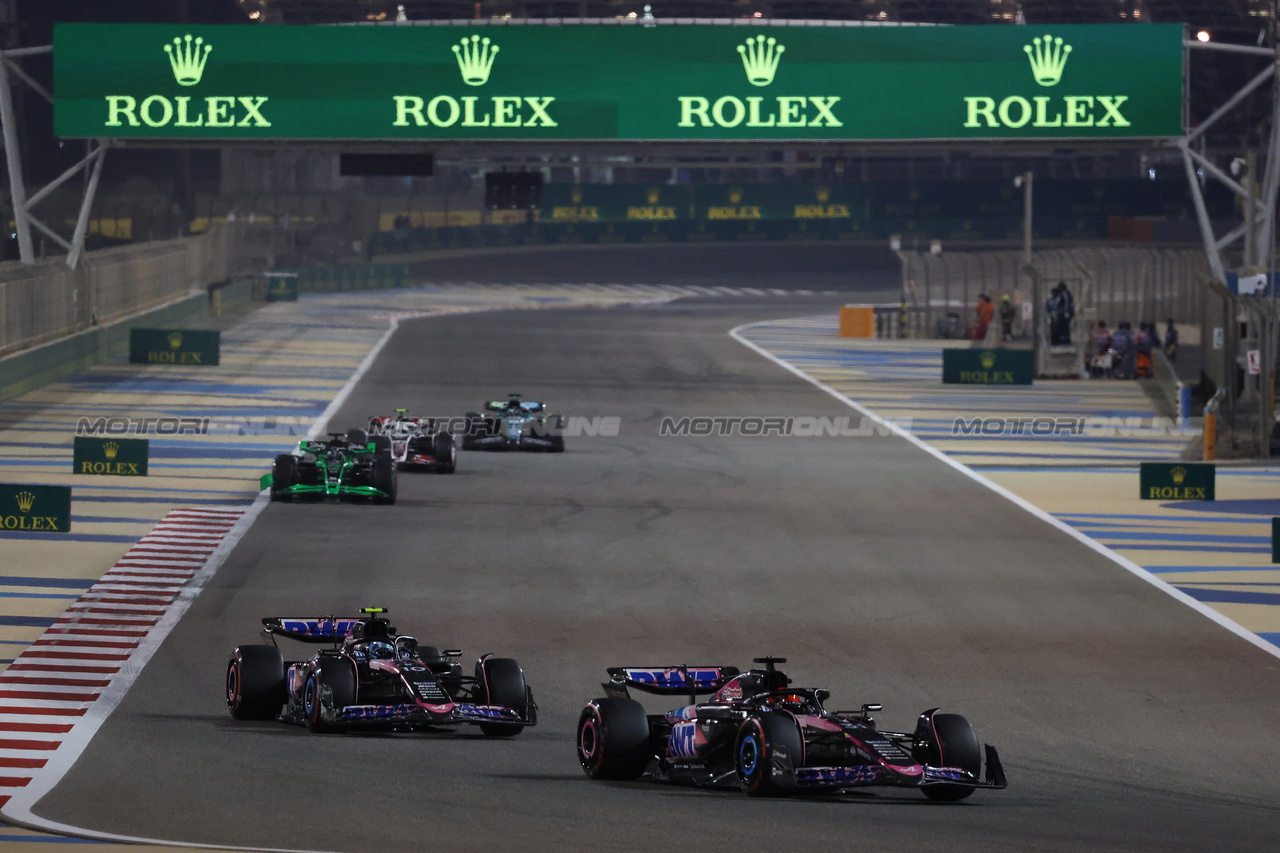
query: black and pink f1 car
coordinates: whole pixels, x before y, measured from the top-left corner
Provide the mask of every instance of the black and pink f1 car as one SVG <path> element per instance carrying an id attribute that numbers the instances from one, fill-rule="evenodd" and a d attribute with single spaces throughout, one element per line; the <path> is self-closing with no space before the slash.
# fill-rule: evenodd
<path id="1" fill-rule="evenodd" d="M 452 473 L 456 470 L 457 450 L 455 437 L 449 432 L 436 429 L 437 424 L 434 419 L 409 417 L 406 409 L 398 408 L 392 417 L 370 417 L 368 431 L 371 436 L 385 435 L 389 440 L 392 457 L 400 469 L 430 470 L 439 473 Z"/>
<path id="2" fill-rule="evenodd" d="M 281 720 L 304 725 L 313 732 L 335 732 L 357 728 L 416 730 L 473 723 L 489 736 L 512 736 L 537 723 L 537 707 L 519 664 L 513 659 L 485 655 L 475 662 L 474 676 L 466 677 L 456 659 L 462 652 L 419 645 L 415 638 L 398 634 L 380 608 L 364 608 L 360 617 L 265 618 L 263 633 L 270 643 L 238 646 L 231 655 L 226 672 L 226 699 L 233 718 L 249 720 Z M 277 637 L 306 643 L 331 645 L 303 661 L 286 661 L 275 643 Z"/>
<path id="3" fill-rule="evenodd" d="M 828 690 L 791 687 L 791 680 L 775 666 L 785 658 L 755 658 L 764 667 L 743 672 L 729 666 L 629 667 L 610 668 L 604 696 L 587 704 L 580 716 L 577 735 L 578 758 L 587 775 L 596 779 L 636 779 L 646 774 L 655 780 L 741 788 L 753 796 L 877 786 L 918 787 L 930 800 L 963 800 L 978 788 L 1004 789 L 1008 784 L 995 747 L 988 745 L 983 750 L 966 718 L 932 709 L 920 714 L 914 733 L 879 730 L 869 713 L 881 710 L 879 704 L 865 704 L 857 711 L 827 711 Z M 689 703 L 661 715 L 651 715 L 629 694 L 630 689 L 663 696 L 686 696 Z M 710 694 L 710 700 L 699 703 L 696 697 Z M 985 753 L 986 776 L 980 776 Z"/>

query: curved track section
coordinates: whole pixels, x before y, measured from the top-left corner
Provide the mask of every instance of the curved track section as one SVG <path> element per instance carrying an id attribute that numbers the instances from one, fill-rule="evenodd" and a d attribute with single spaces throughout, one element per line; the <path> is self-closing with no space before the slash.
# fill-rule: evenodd
<path id="1" fill-rule="evenodd" d="M 754 849 L 862 844 L 903 849 L 1208 849 L 1227 837 L 1243 850 L 1272 845 L 1280 745 L 1272 722 L 1280 697 L 1276 661 L 899 437 L 659 437 L 662 416 L 848 416 L 849 408 L 729 338 L 730 327 L 796 312 L 778 302 L 736 306 L 686 300 L 653 308 L 479 315 L 406 321 L 332 421 L 343 426 L 398 405 L 423 413 L 460 413 L 486 398 L 518 390 L 568 414 L 622 417 L 620 437 L 579 438 L 561 456 L 465 454 L 454 477 L 405 475 L 396 506 L 271 505 L 228 558 L 62 783 L 34 809 L 39 816 L 100 831 L 219 844 L 344 850 L 409 849 L 649 850 L 733 845 Z M 903 728 L 934 704 L 965 714 L 1005 758 L 1012 788 L 951 806 L 932 804 L 913 792 L 761 802 L 736 794 L 587 780 L 575 763 L 572 729 L 582 702 L 598 694 L 606 665 L 628 663 L 744 663 L 762 654 L 786 655 L 796 681 L 830 687 L 841 706 L 884 702 L 883 723 Z M 317 736 L 278 724 L 236 724 L 222 707 L 222 667 L 232 645 L 252 641 L 261 616 L 383 606 L 425 642 L 514 655 L 524 664 L 542 709 L 540 725 L 507 742 L 475 736 Z"/>

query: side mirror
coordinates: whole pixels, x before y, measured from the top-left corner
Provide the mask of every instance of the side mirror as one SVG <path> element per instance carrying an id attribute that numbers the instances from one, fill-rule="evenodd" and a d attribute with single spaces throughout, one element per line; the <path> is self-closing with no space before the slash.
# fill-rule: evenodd
<path id="1" fill-rule="evenodd" d="M 820 703 L 825 703 L 830 697 L 830 691 L 826 689 L 818 689 L 814 691 L 815 696 Z"/>
<path id="2" fill-rule="evenodd" d="M 462 654 L 462 650 L 458 649 L 446 649 L 441 652 L 443 657 L 460 657 Z"/>
<path id="3" fill-rule="evenodd" d="M 882 710 L 882 705 L 877 703 L 870 704 L 864 704 L 861 706 L 861 710 L 864 715 L 873 712 L 878 712 Z"/>

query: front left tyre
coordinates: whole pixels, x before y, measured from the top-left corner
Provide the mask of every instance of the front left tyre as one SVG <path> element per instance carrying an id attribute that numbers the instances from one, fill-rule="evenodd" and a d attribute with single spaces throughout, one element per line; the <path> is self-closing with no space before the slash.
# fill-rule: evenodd
<path id="1" fill-rule="evenodd" d="M 278 717 L 286 701 L 285 675 L 283 658 L 279 649 L 272 645 L 244 645 L 235 649 L 228 663 L 226 675 L 226 697 L 229 710 L 234 718 L 244 720 L 269 720 Z"/>
<path id="2" fill-rule="evenodd" d="M 298 484 L 299 480 L 298 473 L 298 458 L 290 454 L 283 454 L 276 457 L 272 467 L 272 480 L 270 488 L 271 500 L 276 501 L 289 501 L 292 496 L 283 492 L 290 487 Z"/>
<path id="3" fill-rule="evenodd" d="M 354 667 L 349 661 L 340 658 L 322 657 L 317 661 L 317 667 L 309 674 L 303 687 L 302 704 L 307 729 L 314 733 L 334 733 L 342 730 L 341 724 L 324 720 L 324 708 L 326 696 L 333 712 L 338 712 L 345 706 L 355 704 L 357 689 L 356 673 Z"/>
<path id="4" fill-rule="evenodd" d="M 802 735 L 794 719 L 788 715 L 780 713 L 763 713 L 748 718 L 740 725 L 734 747 L 735 768 L 739 782 L 748 795 L 765 797 L 786 795 L 794 785 L 794 768 L 802 765 L 804 752 Z M 774 767 L 781 767 L 782 773 L 774 774 Z"/>
<path id="5" fill-rule="evenodd" d="M 374 461 L 370 475 L 370 486 L 383 492 L 383 496 L 377 496 L 373 498 L 374 503 L 383 504 L 395 504 L 397 495 L 397 476 L 395 459 L 389 454 L 379 454 Z"/>
<path id="6" fill-rule="evenodd" d="M 964 770 L 978 777 L 981 769 L 981 746 L 971 724 L 962 715 L 937 713 L 935 709 L 925 712 L 920 716 L 913 740 L 913 756 L 917 762 L 933 767 L 948 767 Z M 922 786 L 921 790 L 930 800 L 951 802 L 965 799 L 973 793 L 974 787 L 967 785 L 933 784 Z"/>

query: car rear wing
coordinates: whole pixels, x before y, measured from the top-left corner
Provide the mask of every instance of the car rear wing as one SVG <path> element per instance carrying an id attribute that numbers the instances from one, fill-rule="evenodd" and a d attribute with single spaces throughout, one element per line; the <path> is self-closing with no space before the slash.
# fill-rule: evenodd
<path id="1" fill-rule="evenodd" d="M 284 637 L 305 643 L 326 644 L 340 643 L 352 627 L 362 620 L 358 617 L 346 617 L 324 616 L 322 617 L 268 617 L 263 619 L 264 633 L 276 637 Z"/>
<path id="2" fill-rule="evenodd" d="M 740 674 L 740 669 L 730 666 L 698 666 L 681 665 L 677 666 L 612 667 L 607 669 L 611 680 L 603 686 L 609 695 L 626 697 L 630 688 L 657 695 L 688 695 L 696 701 L 696 696 L 714 693 L 732 678 Z"/>

